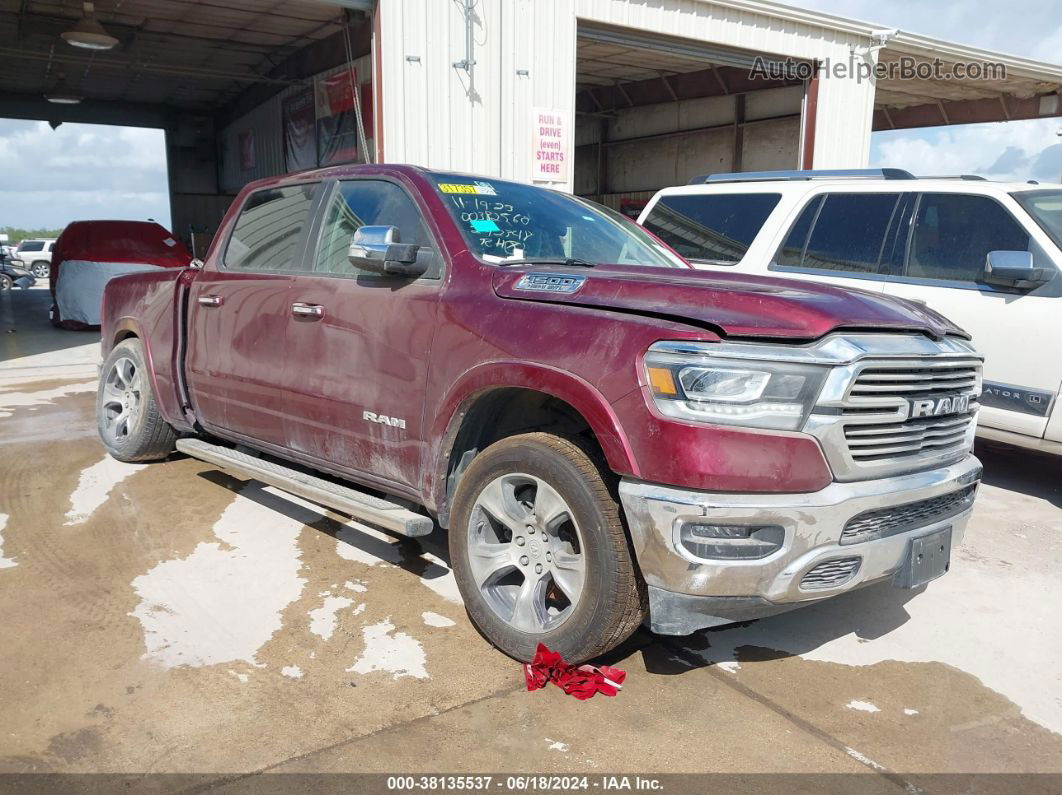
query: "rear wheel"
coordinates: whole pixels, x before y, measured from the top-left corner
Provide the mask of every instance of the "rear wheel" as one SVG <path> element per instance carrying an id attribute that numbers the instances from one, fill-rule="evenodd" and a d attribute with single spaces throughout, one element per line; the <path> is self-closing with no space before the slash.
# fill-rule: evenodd
<path id="1" fill-rule="evenodd" d="M 50 271 L 50 263 L 46 261 L 38 261 L 33 263 L 30 269 L 33 274 L 36 278 L 48 278 Z"/>
<path id="2" fill-rule="evenodd" d="M 627 638 L 643 620 L 646 608 L 645 589 L 635 569 L 616 500 L 608 485 L 612 477 L 581 444 L 545 432 L 514 436 L 496 443 L 475 458 L 462 478 L 455 498 L 450 533 L 450 550 L 455 575 L 471 620 L 496 647 L 520 661 L 530 661 L 540 641 L 574 664 L 601 655 Z"/>
<path id="3" fill-rule="evenodd" d="M 8 275 L 4 274 L 0 274 L 0 291 L 4 291 L 9 290 L 13 288 L 13 280 Z"/>
<path id="4" fill-rule="evenodd" d="M 97 423 L 100 437 L 109 453 L 118 460 L 130 462 L 163 459 L 173 452 L 177 434 L 160 414 L 152 391 L 142 345 L 138 339 L 129 338 L 116 345 L 103 365 L 97 395 Z"/>

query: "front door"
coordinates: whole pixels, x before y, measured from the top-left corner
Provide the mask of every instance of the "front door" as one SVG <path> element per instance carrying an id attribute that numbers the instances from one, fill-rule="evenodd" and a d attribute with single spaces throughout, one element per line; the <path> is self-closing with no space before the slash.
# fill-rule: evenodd
<path id="1" fill-rule="evenodd" d="M 288 410 L 286 379 L 292 274 L 302 266 L 311 210 L 321 183 L 264 189 L 248 195 L 228 241 L 195 277 L 190 288 L 186 369 L 189 391 L 196 415 L 205 427 L 218 433 L 278 445 L 285 444 L 284 417 Z"/>
<path id="2" fill-rule="evenodd" d="M 350 471 L 381 488 L 398 485 L 419 493 L 425 458 L 424 390 L 441 286 L 441 257 L 410 194 L 398 183 L 380 179 L 362 179 L 331 183 L 320 227 L 313 272 L 295 275 L 289 299 L 296 312 L 288 321 L 289 350 L 293 369 L 289 378 L 288 446 L 293 450 L 342 471 Z M 413 280 L 375 274 L 353 267 L 347 256 L 353 232 L 362 225 L 396 226 L 398 241 L 434 249 L 433 267 L 423 277 Z"/>
<path id="3" fill-rule="evenodd" d="M 1060 277 L 1032 291 L 995 287 L 981 282 L 989 250 L 1032 250 L 1039 266 L 1055 269 L 1046 252 L 1051 242 L 1038 239 L 1041 232 L 1024 227 L 1008 208 L 991 196 L 955 193 L 925 193 L 920 195 L 914 213 L 904 270 L 886 283 L 886 293 L 923 302 L 969 332 L 978 351 L 984 356 L 984 388 L 978 420 L 980 425 L 1037 437 L 1044 436 L 1049 410 L 1062 382 L 1062 323 L 1058 318 L 1060 307 Z"/>

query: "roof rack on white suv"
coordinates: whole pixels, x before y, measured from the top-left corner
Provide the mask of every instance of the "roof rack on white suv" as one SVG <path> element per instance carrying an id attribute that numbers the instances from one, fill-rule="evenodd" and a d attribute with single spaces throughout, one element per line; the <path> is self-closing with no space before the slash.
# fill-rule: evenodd
<path id="1" fill-rule="evenodd" d="M 693 178 L 689 184 L 712 184 L 728 182 L 785 181 L 801 181 L 821 179 L 867 179 L 912 180 L 917 178 L 908 171 L 894 168 L 882 168 L 880 169 L 839 169 L 793 170 L 723 173 L 704 175 Z"/>

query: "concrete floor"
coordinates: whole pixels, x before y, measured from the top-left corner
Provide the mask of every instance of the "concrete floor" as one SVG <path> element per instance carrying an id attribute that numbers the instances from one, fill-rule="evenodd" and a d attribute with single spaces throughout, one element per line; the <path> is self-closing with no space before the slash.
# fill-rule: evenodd
<path id="1" fill-rule="evenodd" d="M 579 702 L 554 689 L 525 693 L 520 666 L 491 649 L 467 623 L 446 559 L 444 538 L 401 542 L 281 493 L 240 481 L 188 458 L 135 467 L 105 457 L 93 424 L 95 339 L 47 327 L 44 290 L 0 294 L 0 705 L 0 771 L 247 774 L 319 771 L 630 772 L 862 772 L 862 786 L 891 791 L 910 785 L 931 791 L 966 791 L 978 782 L 930 777 L 930 773 L 1062 772 L 1062 461 L 1025 452 L 983 449 L 986 479 L 965 543 L 955 551 L 952 572 L 920 593 L 876 587 L 768 620 L 674 640 L 640 632 L 608 661 L 629 673 L 619 697 Z M 1050 791 L 1062 777 L 1027 780 L 1024 789 Z"/>

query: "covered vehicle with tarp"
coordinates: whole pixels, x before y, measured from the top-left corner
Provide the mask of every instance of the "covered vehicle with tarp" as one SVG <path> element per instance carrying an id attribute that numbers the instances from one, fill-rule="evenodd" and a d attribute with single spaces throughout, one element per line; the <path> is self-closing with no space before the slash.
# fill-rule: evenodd
<path id="1" fill-rule="evenodd" d="M 111 278 L 122 274 L 160 268 L 187 267 L 193 258 L 186 247 L 161 225 L 151 221 L 75 221 L 66 227 L 56 243 L 51 264 L 52 324 L 62 328 L 80 330 L 96 328 L 100 323 L 100 310 L 104 287 Z"/>

